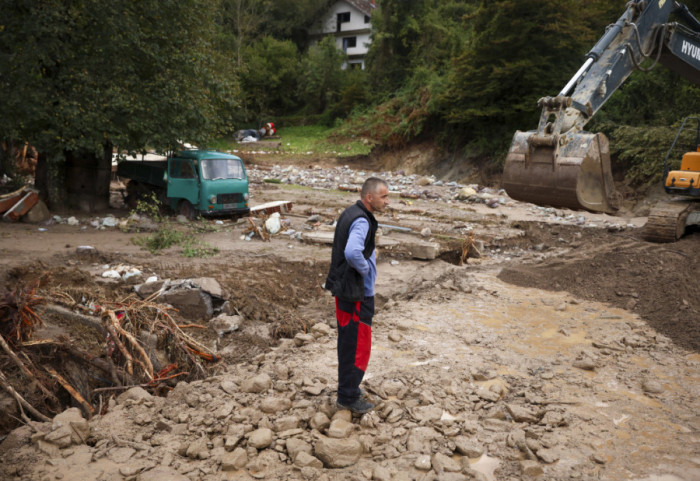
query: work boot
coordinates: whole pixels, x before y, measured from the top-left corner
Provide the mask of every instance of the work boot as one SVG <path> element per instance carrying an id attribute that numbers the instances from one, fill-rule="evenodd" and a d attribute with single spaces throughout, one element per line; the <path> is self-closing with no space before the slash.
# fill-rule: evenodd
<path id="1" fill-rule="evenodd" d="M 353 402 L 346 405 L 339 402 L 335 403 L 339 409 L 351 410 L 350 411 L 357 414 L 363 414 L 368 412 L 374 409 L 374 404 L 362 398 L 358 398 L 357 400 Z"/>

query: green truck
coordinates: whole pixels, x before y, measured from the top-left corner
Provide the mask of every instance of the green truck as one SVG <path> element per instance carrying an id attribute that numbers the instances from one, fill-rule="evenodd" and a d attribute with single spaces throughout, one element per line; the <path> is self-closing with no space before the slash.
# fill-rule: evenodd
<path id="1" fill-rule="evenodd" d="M 130 179 L 126 187 L 125 203 L 133 209 L 140 199 L 154 191 L 160 201 L 178 213 L 192 219 L 198 214 L 205 216 L 240 216 L 249 214 L 249 184 L 245 168 L 241 159 L 237 156 L 216 151 L 204 150 L 187 150 L 178 153 L 162 161 L 134 161 L 124 160 L 118 163 L 117 176 Z"/>

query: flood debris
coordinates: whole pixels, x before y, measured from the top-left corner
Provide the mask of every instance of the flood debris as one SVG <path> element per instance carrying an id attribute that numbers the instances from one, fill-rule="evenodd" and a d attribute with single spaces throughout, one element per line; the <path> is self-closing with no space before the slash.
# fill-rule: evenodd
<path id="1" fill-rule="evenodd" d="M 105 404 L 105 398 L 137 386 L 156 393 L 172 389 L 175 378 L 196 379 L 208 376 L 207 363 L 217 363 L 220 358 L 212 349 L 183 330 L 192 327 L 207 327 L 177 322 L 173 316 L 181 317 L 177 308 L 163 302 L 175 300 L 168 293 L 195 292 L 209 299 L 209 309 L 204 317 L 207 321 L 212 315 L 211 296 L 221 296 L 221 289 L 214 279 L 200 278 L 191 280 L 152 282 L 162 287 L 143 300 L 132 295 L 122 299 L 88 302 L 83 295 L 77 302 L 68 292 L 39 290 L 37 282 L 28 288 L 0 289 L 0 351 L 11 363 L 0 364 L 0 386 L 17 404 L 8 414 L 29 422 L 32 418 L 47 421 L 72 400 L 87 419 L 101 412 Z M 82 325 L 81 336 L 89 342 L 64 335 L 56 326 L 64 323 Z M 162 303 L 152 302 L 157 297 Z"/>
<path id="2" fill-rule="evenodd" d="M 17 221 L 31 210 L 36 205 L 39 200 L 39 191 L 29 186 L 26 186 L 14 192 L 0 196 L 0 212 L 3 220 Z"/>

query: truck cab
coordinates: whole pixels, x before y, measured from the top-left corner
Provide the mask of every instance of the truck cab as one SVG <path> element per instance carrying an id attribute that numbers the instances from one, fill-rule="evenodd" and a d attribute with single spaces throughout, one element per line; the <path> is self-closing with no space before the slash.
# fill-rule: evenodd
<path id="1" fill-rule="evenodd" d="M 216 151 L 200 150 L 188 150 L 177 153 L 168 159 L 167 172 L 165 179 L 167 203 L 175 211 L 192 219 L 197 213 L 205 216 L 245 215 L 249 213 L 249 184 L 245 168 L 241 159 L 237 156 Z"/>
<path id="2" fill-rule="evenodd" d="M 155 193 L 159 200 L 176 212 L 192 219 L 198 214 L 205 216 L 240 216 L 249 214 L 249 184 L 245 168 L 241 159 L 237 156 L 216 151 L 204 150 L 186 150 L 159 161 L 138 161 L 126 160 L 118 162 L 117 175 L 131 179 L 126 188 L 125 202 L 132 208 L 136 207 L 137 201 L 150 193 Z"/>

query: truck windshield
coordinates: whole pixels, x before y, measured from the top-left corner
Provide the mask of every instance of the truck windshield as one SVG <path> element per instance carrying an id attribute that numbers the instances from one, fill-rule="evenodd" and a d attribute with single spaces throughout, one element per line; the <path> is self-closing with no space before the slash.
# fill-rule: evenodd
<path id="1" fill-rule="evenodd" d="M 244 179 L 244 172 L 242 162 L 238 159 L 203 159 L 201 162 L 202 174 L 203 178 L 208 180 L 225 179 Z"/>

